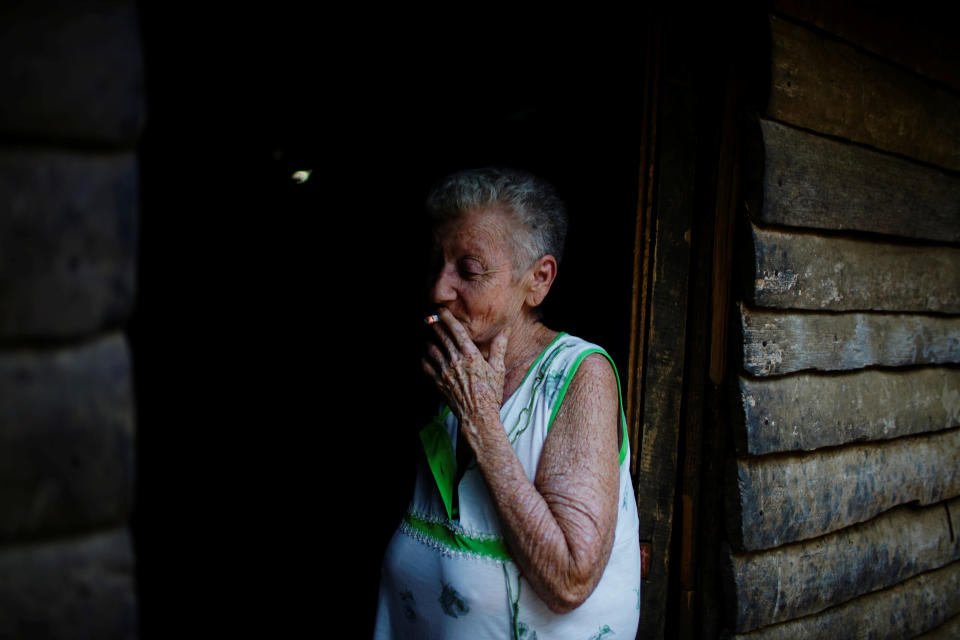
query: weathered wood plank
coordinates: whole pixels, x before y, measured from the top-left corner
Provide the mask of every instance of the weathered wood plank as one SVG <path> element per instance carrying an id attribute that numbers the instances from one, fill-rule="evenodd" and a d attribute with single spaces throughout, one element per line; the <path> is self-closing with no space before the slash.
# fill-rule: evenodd
<path id="1" fill-rule="evenodd" d="M 868 11 L 856 3 L 821 0 L 775 0 L 772 4 L 774 11 L 813 25 L 921 75 L 960 90 L 960 47 L 952 31 L 953 13 L 950 5 L 931 3 L 925 4 L 921 12 L 909 3 L 871 3 Z"/>
<path id="2" fill-rule="evenodd" d="M 626 400 L 631 452 L 630 471 L 635 477 L 640 444 L 642 417 L 640 413 L 644 376 L 647 330 L 649 322 L 653 240 L 655 236 L 655 228 L 653 223 L 657 137 L 657 113 L 659 81 L 659 25 L 653 20 L 646 25 L 647 45 L 643 78 L 643 106 L 639 154 L 638 195 L 634 241 L 634 266 L 633 271 L 627 396 Z"/>
<path id="3" fill-rule="evenodd" d="M 99 638 L 115 640 L 136 638 L 138 633 L 132 544 L 128 530 L 122 529 L 83 537 L 0 549 L 0 638 Z"/>
<path id="4" fill-rule="evenodd" d="M 960 248 L 928 246 L 908 246 L 841 237 L 827 237 L 806 233 L 790 233 L 751 226 L 752 258 L 751 281 L 745 290 L 757 306 L 810 310 L 852 311 L 857 310 L 960 313 Z"/>
<path id="5" fill-rule="evenodd" d="M 941 625 L 919 636 L 916 636 L 914 640 L 955 640 L 960 637 L 960 614 L 946 621 Z"/>
<path id="6" fill-rule="evenodd" d="M 960 593 L 960 562 L 935 571 L 917 576 L 889 589 L 869 594 L 814 615 L 760 629 L 753 632 L 732 636 L 736 640 L 794 640 L 798 638 L 838 638 L 864 640 L 903 640 L 937 627 L 960 612 L 960 598 L 955 594 Z"/>
<path id="7" fill-rule="evenodd" d="M 743 196 L 741 192 L 742 132 L 737 123 L 738 113 L 743 107 L 737 103 L 743 90 L 738 75 L 733 68 L 727 68 L 727 74 L 720 149 L 717 171 L 715 203 L 715 224 L 713 248 L 711 303 L 711 327 L 709 371 L 711 381 L 716 385 L 720 385 L 726 373 L 729 344 L 731 280 L 734 261 L 734 247 L 737 213 L 740 209 Z"/>
<path id="8" fill-rule="evenodd" d="M 132 147 L 137 141 L 145 119 L 145 97 L 139 20 L 136 3 L 108 0 L 86 0 L 66 3 L 50 1 L 3 3 L 0 7 L 0 84 L 4 89 L 4 98 L 0 103 L 0 132 L 5 138 L 89 142 Z"/>
<path id="9" fill-rule="evenodd" d="M 137 236 L 137 163 L 134 153 L 75 153 L 40 151 L 0 151 L 0 254 L 0 338 L 82 336 L 122 322 L 133 310 Z"/>
<path id="10" fill-rule="evenodd" d="M 9 540 L 121 522 L 129 516 L 133 495 L 134 449 L 133 443 L 134 417 L 129 351 L 122 334 L 114 334 L 81 347 L 41 351 L 19 350 L 0 354 L 0 541 Z"/>
<path id="11" fill-rule="evenodd" d="M 638 510 L 646 515 L 640 523 L 639 540 L 651 543 L 650 571 L 641 588 L 642 609 L 647 615 L 641 617 L 638 635 L 645 637 L 662 637 L 666 622 L 678 457 L 678 446 L 683 385 L 690 254 L 689 235 L 694 206 L 693 195 L 689 187 L 696 175 L 696 129 L 697 95 L 689 68 L 677 69 L 675 65 L 692 64 L 678 51 L 663 56 L 669 67 L 660 86 L 661 103 L 658 136 L 659 153 L 656 192 L 656 231 L 650 297 L 650 322 L 644 371 L 641 450 L 638 457 L 637 494 Z M 674 48 L 676 40 L 665 33 L 661 42 Z"/>
<path id="12" fill-rule="evenodd" d="M 740 395 L 735 399 L 732 425 L 739 455 L 760 455 L 779 452 L 804 451 L 868 440 L 883 440 L 960 426 L 960 368 L 925 368 L 900 371 L 868 370 L 839 375 L 801 374 L 769 379 L 739 378 Z"/>
<path id="13" fill-rule="evenodd" d="M 761 118 L 764 164 L 761 204 L 749 207 L 757 221 L 768 224 L 838 230 L 854 230 L 941 241 L 960 242 L 960 178 L 920 164 L 808 133 Z"/>
<path id="14" fill-rule="evenodd" d="M 954 170 L 960 170 L 960 97 L 902 69 L 863 53 L 852 46 L 775 17 L 771 17 L 772 63 L 771 91 L 766 113 L 768 117 L 818 132 L 841 137 Z"/>
<path id="15" fill-rule="evenodd" d="M 751 309 L 741 305 L 742 366 L 745 372 L 754 376 L 778 375 L 807 370 L 834 371 L 857 369 L 872 366 L 893 366 L 960 363 L 960 318 L 936 316 L 849 313 L 845 314 L 810 313 L 791 313 Z"/>
<path id="16" fill-rule="evenodd" d="M 733 553 L 729 555 L 728 593 L 731 597 L 730 619 L 738 633 L 812 614 L 867 593 L 890 587 L 921 573 L 940 568 L 960 559 L 960 539 L 953 534 L 950 520 L 960 519 L 960 498 L 948 502 L 921 508 L 901 507 L 880 515 L 870 521 L 809 541 L 786 545 L 769 551 L 754 553 Z"/>
<path id="17" fill-rule="evenodd" d="M 679 565 L 679 603 L 676 640 L 693 640 L 700 637 L 701 628 L 698 618 L 702 603 L 701 577 L 704 572 L 697 536 L 701 529 L 701 490 L 705 468 L 703 461 L 704 440 L 712 422 L 706 417 L 711 359 L 712 319 L 717 316 L 729 322 L 729 308 L 716 309 L 713 305 L 728 303 L 712 298 L 711 293 L 716 291 L 709 276 L 715 267 L 714 258 L 718 257 L 711 246 L 721 232 L 716 229 L 724 217 L 706 207 L 695 210 L 690 232 L 691 258 L 690 262 L 689 297 L 686 327 L 684 378 L 682 402 L 680 446 L 678 453 L 681 469 L 677 482 L 677 491 L 680 496 L 678 513 L 675 517 L 675 539 L 679 538 L 676 561 Z"/>
<path id="18" fill-rule="evenodd" d="M 869 519 L 895 506 L 915 501 L 921 504 L 930 504 L 960 495 L 960 428 L 944 432 L 903 438 L 888 442 L 856 445 L 799 455 L 792 454 L 736 459 L 735 476 L 728 481 L 728 530 L 730 542 L 739 550 L 762 550 L 822 535 Z"/>

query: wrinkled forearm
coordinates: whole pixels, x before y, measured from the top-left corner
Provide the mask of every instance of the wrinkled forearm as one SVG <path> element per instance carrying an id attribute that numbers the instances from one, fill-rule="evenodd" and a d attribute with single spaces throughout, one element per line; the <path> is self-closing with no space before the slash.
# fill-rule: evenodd
<path id="1" fill-rule="evenodd" d="M 564 490 L 565 478 L 556 476 L 539 487 L 529 481 L 506 435 L 497 415 L 463 422 L 464 434 L 477 457 L 477 461 L 501 520 L 507 544 L 515 561 L 530 584 L 551 610 L 560 613 L 569 611 L 580 605 L 591 593 L 600 579 L 612 546 L 614 529 L 602 525 L 595 516 L 608 496 L 583 494 L 582 486 L 575 491 L 572 484 L 575 478 L 569 476 L 570 490 Z"/>

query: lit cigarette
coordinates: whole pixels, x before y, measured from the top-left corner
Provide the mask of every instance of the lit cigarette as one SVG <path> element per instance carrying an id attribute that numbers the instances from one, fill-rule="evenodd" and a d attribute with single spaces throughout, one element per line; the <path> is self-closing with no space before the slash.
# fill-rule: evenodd
<path id="1" fill-rule="evenodd" d="M 436 314 L 428 316 L 424 319 L 424 324 L 427 326 L 435 324 L 439 321 L 439 315 Z"/>

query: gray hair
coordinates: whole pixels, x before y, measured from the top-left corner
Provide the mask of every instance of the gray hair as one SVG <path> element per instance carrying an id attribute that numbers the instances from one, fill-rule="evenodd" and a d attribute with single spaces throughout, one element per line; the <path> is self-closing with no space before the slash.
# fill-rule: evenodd
<path id="1" fill-rule="evenodd" d="M 514 273 L 518 273 L 530 266 L 539 258 L 548 254 L 553 255 L 559 264 L 562 256 L 567 230 L 566 208 L 553 186 L 544 180 L 527 172 L 508 168 L 488 167 L 461 171 L 450 175 L 440 181 L 427 198 L 426 208 L 435 225 L 454 219 L 471 210 L 498 207 L 511 214 L 520 233 L 511 234 L 514 246 Z"/>

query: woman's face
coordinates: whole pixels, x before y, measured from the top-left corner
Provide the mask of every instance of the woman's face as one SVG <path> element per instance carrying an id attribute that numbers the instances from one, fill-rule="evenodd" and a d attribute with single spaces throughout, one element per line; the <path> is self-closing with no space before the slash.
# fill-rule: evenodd
<path id="1" fill-rule="evenodd" d="M 441 307 L 446 307 L 466 328 L 477 346 L 486 345 L 502 329 L 517 320 L 523 312 L 529 278 L 525 274 L 514 280 L 511 233 L 515 233 L 508 215 L 497 209 L 481 209 L 470 211 L 438 228 L 434 234 L 437 268 L 431 294 L 433 303 Z"/>

